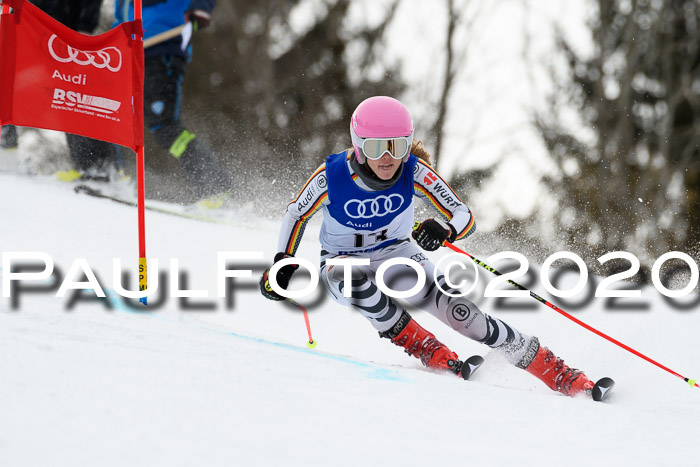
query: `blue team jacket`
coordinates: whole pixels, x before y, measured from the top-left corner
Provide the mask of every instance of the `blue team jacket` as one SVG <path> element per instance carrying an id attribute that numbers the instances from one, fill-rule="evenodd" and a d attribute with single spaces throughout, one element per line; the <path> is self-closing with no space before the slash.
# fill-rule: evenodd
<path id="1" fill-rule="evenodd" d="M 142 7 L 142 14 L 144 30 L 144 40 L 181 25 L 185 23 L 185 13 L 189 10 L 198 9 L 211 12 L 215 4 L 215 0 L 143 0 Z M 190 48 L 182 49 L 182 38 L 177 37 L 145 49 L 145 58 L 168 54 L 173 55 L 190 56 Z M 129 0 L 115 0 L 115 26 L 127 20 L 133 20 L 134 16 L 133 2 Z M 124 10 L 124 1 L 128 1 L 128 19 L 125 19 Z"/>

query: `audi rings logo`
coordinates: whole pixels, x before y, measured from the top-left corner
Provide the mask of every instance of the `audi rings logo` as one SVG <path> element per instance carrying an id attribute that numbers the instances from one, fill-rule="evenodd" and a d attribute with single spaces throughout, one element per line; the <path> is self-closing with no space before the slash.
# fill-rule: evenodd
<path id="1" fill-rule="evenodd" d="M 104 48 L 98 51 L 83 51 L 75 49 L 65 43 L 65 48 L 56 45 L 57 52 L 54 48 L 54 42 L 57 37 L 54 33 L 48 41 L 48 48 L 51 55 L 55 60 L 61 63 L 68 63 L 73 62 L 79 65 L 86 66 L 91 65 L 99 69 L 105 68 L 112 72 L 118 72 L 122 66 L 122 56 L 118 48 L 112 46 Z"/>
<path id="2" fill-rule="evenodd" d="M 381 217 L 396 212 L 402 207 L 404 200 L 401 195 L 395 193 L 388 196 L 381 195 L 371 199 L 363 200 L 352 199 L 345 203 L 344 209 L 346 214 L 350 217 L 356 219 L 367 219 L 375 217 Z"/>

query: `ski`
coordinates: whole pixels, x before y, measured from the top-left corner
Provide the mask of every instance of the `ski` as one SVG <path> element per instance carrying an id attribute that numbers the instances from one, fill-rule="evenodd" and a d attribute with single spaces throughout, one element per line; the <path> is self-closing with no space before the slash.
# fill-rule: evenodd
<path id="1" fill-rule="evenodd" d="M 456 365 L 460 368 L 455 372 L 459 375 L 465 380 L 468 380 L 474 373 L 484 362 L 484 358 L 478 355 L 473 355 L 465 360 L 461 365 Z"/>
<path id="2" fill-rule="evenodd" d="M 82 174 L 79 180 L 82 181 L 88 181 L 106 183 L 110 183 L 110 177 L 107 175 L 100 175 Z"/>
<path id="3" fill-rule="evenodd" d="M 478 355 L 473 355 L 465 360 L 464 362 L 458 362 L 453 371 L 465 380 L 469 380 L 473 374 L 477 371 L 484 362 L 484 358 Z M 607 377 L 603 377 L 596 382 L 591 392 L 592 399 L 597 402 L 602 402 L 606 400 L 613 391 L 615 384 L 614 379 Z"/>
<path id="4" fill-rule="evenodd" d="M 612 392 L 615 385 L 615 381 L 608 377 L 603 377 L 596 382 L 592 391 L 592 397 L 594 401 L 605 401 Z"/>
<path id="5" fill-rule="evenodd" d="M 226 224 L 227 222 L 221 219 L 189 213 L 161 207 L 150 204 L 145 204 L 145 209 L 155 212 L 199 221 L 220 224 Z M 83 184 L 74 187 L 74 191 L 79 194 L 85 194 L 93 197 L 110 200 L 114 202 L 134 207 L 138 206 L 138 202 L 115 196 L 106 194 L 99 190 Z"/>

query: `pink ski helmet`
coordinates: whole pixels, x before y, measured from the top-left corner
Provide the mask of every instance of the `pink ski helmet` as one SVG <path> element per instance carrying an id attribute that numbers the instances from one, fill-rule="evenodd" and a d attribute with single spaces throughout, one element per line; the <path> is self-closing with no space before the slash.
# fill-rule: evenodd
<path id="1" fill-rule="evenodd" d="M 388 96 L 373 96 L 360 103 L 353 113 L 350 124 L 350 130 L 352 142 L 357 160 L 362 164 L 366 162 L 367 157 L 362 149 L 365 138 L 378 139 L 398 138 L 406 140 L 408 146 L 403 157 L 404 162 L 408 159 L 414 130 L 412 118 L 408 110 L 400 101 Z"/>

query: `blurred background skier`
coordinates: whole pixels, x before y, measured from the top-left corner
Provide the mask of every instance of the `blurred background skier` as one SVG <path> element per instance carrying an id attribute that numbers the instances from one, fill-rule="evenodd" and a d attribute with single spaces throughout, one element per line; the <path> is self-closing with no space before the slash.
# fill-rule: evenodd
<path id="1" fill-rule="evenodd" d="M 154 136 L 157 144 L 178 160 L 195 194 L 200 200 L 199 205 L 208 208 L 218 208 L 231 196 L 233 185 L 231 177 L 221 165 L 216 156 L 196 135 L 184 126 L 180 119 L 182 92 L 181 86 L 192 51 L 190 40 L 192 32 L 208 27 L 215 0 L 144 0 L 142 12 L 145 41 L 168 31 L 175 32 L 174 36 L 145 48 L 144 116 L 145 124 Z M 115 25 L 134 18 L 133 2 L 129 0 L 116 0 L 115 5 Z"/>
<path id="2" fill-rule="evenodd" d="M 468 299 L 448 296 L 459 292 L 448 285 L 442 273 L 434 275 L 435 266 L 420 250 L 433 251 L 445 243 L 465 238 L 476 230 L 473 215 L 451 188 L 430 165 L 430 156 L 415 138 L 413 123 L 409 110 L 398 100 L 384 96 L 376 96 L 363 101 L 353 113 L 350 126 L 352 148 L 329 156 L 307 181 L 296 199 L 288 205 L 282 223 L 275 263 L 294 256 L 309 218 L 321 209 L 324 215 L 320 234 L 321 250 L 320 276 L 330 296 L 338 303 L 353 307 L 369 320 L 381 337 L 387 338 L 428 367 L 460 374 L 463 364 L 459 357 L 432 334 L 420 326 L 401 305 L 378 288 L 375 276 L 378 268 L 392 258 L 410 258 L 423 268 L 427 279 L 422 290 L 404 300 L 430 313 L 461 334 L 501 352 L 510 363 L 536 376 L 550 388 L 570 396 L 590 392 L 595 384 L 581 371 L 571 368 L 540 343 L 537 337 L 527 335 L 502 321 L 484 313 Z M 406 265 L 393 265 L 384 272 L 384 280 L 393 290 L 408 291 L 416 284 L 415 274 L 406 275 Z M 414 226 L 414 195 L 426 201 L 441 215 Z M 345 281 L 344 268 L 328 264 L 329 259 L 362 258 L 371 260 L 369 266 L 353 266 L 350 285 Z M 277 284 L 285 290 L 298 265 L 293 263 L 280 267 L 275 277 Z M 284 300 L 271 286 L 268 268 L 260 279 L 261 293 L 270 300 Z M 345 297 L 346 289 L 350 289 L 350 297 Z"/>

